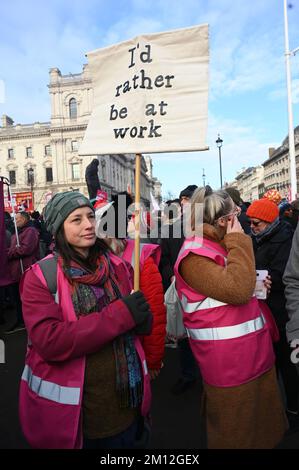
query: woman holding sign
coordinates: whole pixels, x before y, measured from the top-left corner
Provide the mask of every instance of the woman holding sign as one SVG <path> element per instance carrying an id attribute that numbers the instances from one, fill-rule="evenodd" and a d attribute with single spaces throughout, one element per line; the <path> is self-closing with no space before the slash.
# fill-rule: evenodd
<path id="1" fill-rule="evenodd" d="M 21 290 L 24 318 L 29 338 L 25 369 L 22 376 L 20 391 L 20 420 L 24 434 L 31 446 L 35 448 L 88 448 L 134 448 L 139 412 L 145 415 L 149 412 L 150 398 L 149 376 L 146 369 L 143 349 L 136 335 L 151 333 L 152 315 L 141 291 L 132 293 L 131 275 L 125 263 L 119 258 L 113 255 L 100 240 L 96 238 L 94 208 L 86 197 L 76 192 L 57 193 L 46 205 L 45 220 L 47 228 L 55 238 L 57 253 L 37 263 L 25 273 Z"/>
<path id="2" fill-rule="evenodd" d="M 198 189 L 194 194 L 191 201 L 191 225 L 194 235 L 185 240 L 175 267 L 176 284 L 184 313 L 184 324 L 187 330 L 191 348 L 200 368 L 203 379 L 208 443 L 208 448 L 272 448 L 279 443 L 286 429 L 286 421 L 275 373 L 275 360 L 270 333 L 257 301 L 253 295 L 256 278 L 254 256 L 250 237 L 244 234 L 237 218 L 238 211 L 229 195 L 222 190 L 205 196 L 205 189 Z"/>

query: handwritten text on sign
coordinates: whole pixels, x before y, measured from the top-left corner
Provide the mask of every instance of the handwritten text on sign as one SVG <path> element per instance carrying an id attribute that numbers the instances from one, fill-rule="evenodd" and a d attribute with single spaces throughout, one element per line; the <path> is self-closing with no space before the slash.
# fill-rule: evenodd
<path id="1" fill-rule="evenodd" d="M 194 27 L 162 33 L 143 35 L 131 40 L 88 53 L 88 70 L 92 78 L 94 98 L 92 112 L 82 144 L 79 149 L 79 155 L 92 155 L 112 153 L 134 153 L 203 150 L 207 149 L 206 142 L 208 95 L 208 25 L 202 25 Z"/>
<path id="2" fill-rule="evenodd" d="M 145 69 L 141 69 L 139 74 L 135 74 L 132 78 L 117 86 L 115 97 L 118 97 L 133 90 L 142 89 L 152 90 L 154 87 L 159 88 L 163 87 L 168 88 L 172 88 L 172 83 L 175 77 L 174 75 L 158 75 L 153 78 L 145 74 Z M 114 128 L 115 138 L 124 138 L 128 132 L 131 138 L 144 138 L 145 132 L 149 138 L 162 137 L 161 131 L 158 132 L 162 125 L 155 125 L 154 119 L 150 119 L 148 125 L 149 126 L 139 126 Z M 136 47 L 129 49 L 130 57 L 130 63 L 128 68 L 135 66 L 135 60 L 140 59 L 141 62 L 146 63 L 152 62 L 151 51 L 151 45 L 144 45 L 144 51 L 139 53 L 139 42 Z M 161 117 L 167 114 L 166 107 L 169 105 L 163 100 L 157 104 L 151 103 L 145 105 L 145 116 L 156 116 L 158 113 Z M 115 104 L 111 105 L 110 120 L 125 119 L 128 117 L 128 107 L 123 107 L 119 110 L 117 109 Z"/>

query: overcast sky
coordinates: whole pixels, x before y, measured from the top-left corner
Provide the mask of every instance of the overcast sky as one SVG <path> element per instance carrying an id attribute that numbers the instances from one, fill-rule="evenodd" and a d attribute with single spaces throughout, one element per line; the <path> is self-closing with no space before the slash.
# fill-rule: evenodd
<path id="1" fill-rule="evenodd" d="M 0 114 L 8 114 L 17 123 L 41 122 L 50 120 L 50 103 L 48 89 L 50 67 L 58 67 L 62 74 L 81 73 L 86 52 L 122 41 L 143 33 L 150 33 L 208 23 L 210 30 L 210 73 L 209 96 L 208 143 L 211 150 L 204 152 L 153 155 L 154 173 L 162 182 L 164 196 L 169 191 L 175 195 L 188 184 L 202 184 L 203 168 L 207 182 L 215 188 L 219 186 L 219 168 L 218 151 L 215 141 L 219 132 L 223 140 L 222 155 L 223 177 L 224 181 L 231 181 L 242 167 L 254 166 L 263 162 L 268 157 L 268 147 L 278 147 L 288 132 L 287 102 L 285 73 L 283 0 L 156 0 L 152 2 L 145 0 L 49 0 L 45 2 L 30 0 L 1 2 L 0 28 Z M 293 9 L 288 9 L 290 49 L 299 48 L 299 0 L 292 0 Z M 292 75 L 294 125 L 299 125 L 299 53 L 291 59 Z"/>

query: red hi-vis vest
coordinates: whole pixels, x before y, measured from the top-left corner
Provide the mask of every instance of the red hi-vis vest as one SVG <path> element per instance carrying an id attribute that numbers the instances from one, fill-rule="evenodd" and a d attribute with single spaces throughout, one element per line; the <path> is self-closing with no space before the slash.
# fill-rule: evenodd
<path id="1" fill-rule="evenodd" d="M 209 385 L 220 387 L 232 387 L 246 383 L 260 376 L 274 366 L 275 358 L 269 329 L 255 296 L 245 305 L 230 305 L 202 295 L 190 287 L 183 279 L 179 273 L 179 267 L 182 261 L 188 254 L 192 253 L 212 259 L 218 265 L 225 266 L 227 253 L 218 243 L 197 237 L 185 240 L 180 252 L 174 269 L 178 294 L 182 304 L 184 324 L 186 328 L 191 348 L 200 368 L 203 379 Z"/>

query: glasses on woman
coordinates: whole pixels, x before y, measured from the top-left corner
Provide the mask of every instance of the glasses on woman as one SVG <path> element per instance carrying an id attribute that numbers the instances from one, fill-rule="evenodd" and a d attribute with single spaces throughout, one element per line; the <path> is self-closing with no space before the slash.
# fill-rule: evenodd
<path id="1" fill-rule="evenodd" d="M 236 216 L 238 217 L 241 211 L 240 207 L 236 206 L 235 205 L 234 211 L 228 214 L 226 214 L 216 219 L 215 220 L 216 223 L 219 219 L 227 218 L 226 219 L 232 216 Z"/>

